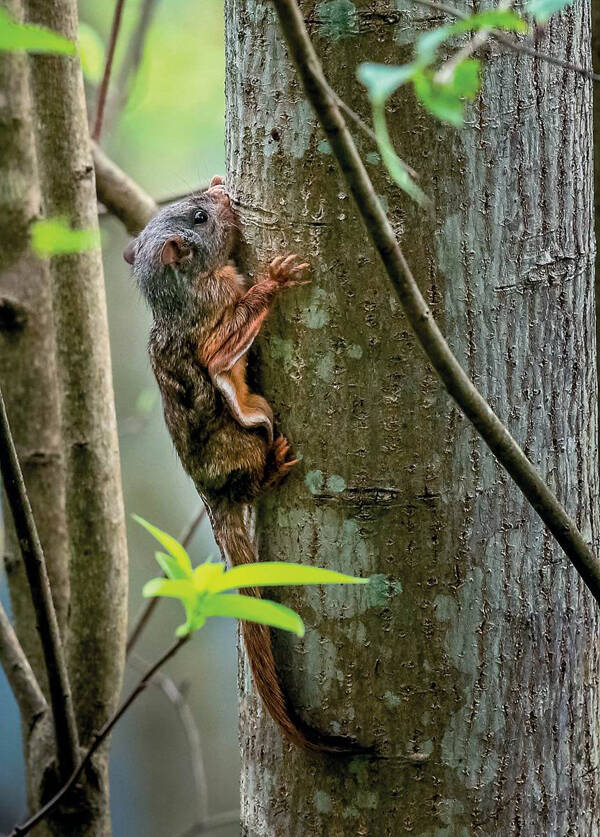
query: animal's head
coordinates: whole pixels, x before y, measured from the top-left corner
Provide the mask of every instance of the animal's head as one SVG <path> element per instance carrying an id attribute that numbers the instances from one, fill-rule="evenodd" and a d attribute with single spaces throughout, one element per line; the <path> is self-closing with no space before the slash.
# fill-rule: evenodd
<path id="1" fill-rule="evenodd" d="M 192 289 L 200 287 L 203 278 L 209 276 L 228 262 L 236 242 L 238 225 L 229 196 L 221 178 L 215 175 L 206 191 L 194 195 L 163 208 L 128 246 L 124 252 L 124 258 L 133 268 L 133 273 L 155 314 L 175 312 L 185 305 Z"/>

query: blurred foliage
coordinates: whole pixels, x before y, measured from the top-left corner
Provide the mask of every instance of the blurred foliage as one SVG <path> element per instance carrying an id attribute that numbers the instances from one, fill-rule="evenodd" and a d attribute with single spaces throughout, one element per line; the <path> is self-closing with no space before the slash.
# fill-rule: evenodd
<path id="1" fill-rule="evenodd" d="M 463 128 L 466 103 L 477 97 L 481 84 L 481 61 L 470 57 L 470 51 L 456 53 L 454 58 L 435 66 L 440 48 L 458 36 L 480 32 L 487 34 L 496 31 L 505 31 L 523 34 L 530 32 L 529 23 L 514 9 L 496 7 L 466 16 L 460 14 L 457 20 L 427 31 L 416 39 L 414 60 L 404 65 L 387 65 L 364 61 L 358 68 L 357 76 L 366 88 L 372 107 L 374 128 L 380 154 L 393 180 L 419 204 L 424 205 L 429 201 L 413 179 L 407 165 L 398 157 L 391 142 L 386 122 L 385 109 L 387 100 L 403 85 L 412 84 L 415 95 L 426 110 L 440 120 L 457 128 Z M 569 5 L 573 0 L 529 0 L 525 5 L 525 12 L 533 17 L 537 24 L 544 24 L 552 14 Z"/>
<path id="2" fill-rule="evenodd" d="M 155 197 L 189 191 L 208 181 L 212 175 L 224 171 L 224 60 L 223 9 L 221 0 L 157 0 L 144 46 L 141 63 L 122 111 L 118 119 L 114 118 L 114 93 L 124 60 L 140 17 L 143 0 L 128 0 L 124 9 L 121 29 L 116 49 L 107 119 L 102 143 L 110 155 Z M 114 5 L 81 0 L 80 9 L 81 21 L 107 41 Z M 95 112 L 95 92 L 90 90 L 90 114 Z"/>
<path id="3" fill-rule="evenodd" d="M 55 255 L 74 253 L 94 249 L 100 247 L 100 236 L 97 229 L 73 230 L 66 218 L 53 218 L 36 221 L 31 226 L 31 247 L 36 254 L 43 258 L 50 258 Z"/>
<path id="4" fill-rule="evenodd" d="M 72 55 L 76 54 L 76 46 L 71 40 L 48 29 L 35 25 L 16 22 L 4 8 L 0 7 L 0 50 L 21 51 L 40 53 L 54 53 Z"/>

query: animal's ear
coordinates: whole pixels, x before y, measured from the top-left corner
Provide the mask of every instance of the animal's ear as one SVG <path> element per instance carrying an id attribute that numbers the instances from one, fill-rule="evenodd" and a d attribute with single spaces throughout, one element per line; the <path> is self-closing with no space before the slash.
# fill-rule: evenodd
<path id="1" fill-rule="evenodd" d="M 215 186 L 220 186 L 224 185 L 224 182 L 222 177 L 218 175 L 216 175 L 212 177 L 212 178 L 209 185 L 209 189 Z"/>
<path id="2" fill-rule="evenodd" d="M 135 260 L 136 251 L 137 245 L 137 239 L 138 238 L 134 239 L 128 244 L 123 253 L 123 257 L 128 264 L 133 265 Z"/>
<path id="3" fill-rule="evenodd" d="M 161 251 L 161 264 L 166 265 L 179 264 L 184 258 L 190 254 L 190 248 L 184 242 L 180 236 L 171 236 L 164 244 Z"/>

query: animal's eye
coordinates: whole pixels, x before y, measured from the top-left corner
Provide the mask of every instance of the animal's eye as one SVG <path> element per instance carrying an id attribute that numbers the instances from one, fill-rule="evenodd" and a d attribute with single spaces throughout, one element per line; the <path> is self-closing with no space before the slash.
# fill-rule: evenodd
<path id="1" fill-rule="evenodd" d="M 202 209 L 198 209 L 194 214 L 193 218 L 194 224 L 201 224 L 205 223 L 208 219 L 208 215 L 206 211 Z"/>

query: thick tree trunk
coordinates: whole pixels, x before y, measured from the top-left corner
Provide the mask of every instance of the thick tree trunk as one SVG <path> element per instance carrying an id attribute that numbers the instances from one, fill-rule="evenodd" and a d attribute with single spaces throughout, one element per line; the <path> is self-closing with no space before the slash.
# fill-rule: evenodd
<path id="1" fill-rule="evenodd" d="M 48 264 L 35 257 L 28 245 L 30 224 L 39 217 L 41 199 L 35 151 L 27 56 L 0 51 L 0 149 L 0 334 L 0 380 L 28 492 L 46 559 L 59 626 L 64 637 L 69 601 L 69 554 L 65 512 L 64 465 L 61 437 L 50 273 Z M 45 686 L 46 676 L 31 598 L 18 544 L 12 530 L 10 513 L 6 508 L 4 518 L 8 531 L 5 560 L 16 630 L 39 681 Z M 24 750 L 28 764 L 28 796 L 32 808 L 39 804 L 39 788 L 44 770 L 51 763 L 54 745 L 52 724 L 44 723 L 23 727 Z M 15 19 L 22 19 L 21 0 L 12 0 L 7 7 Z M 41 826 L 36 833 L 44 833 Z"/>
<path id="2" fill-rule="evenodd" d="M 68 664 L 81 743 L 85 746 L 115 708 L 120 691 L 124 659 L 127 589 L 127 555 L 101 254 L 98 250 L 52 258 L 53 302 L 56 323 L 63 440 L 66 466 L 66 504 L 69 528 L 71 593 L 67 644 Z M 78 60 L 36 54 L 31 59 L 31 75 L 36 121 L 36 145 L 42 185 L 42 205 L 47 217 L 64 216 L 77 230 L 97 227 L 94 169 L 89 138 L 82 77 Z M 102 837 L 110 833 L 107 757 L 105 749 L 94 762 L 96 775 L 87 785 L 90 796 L 78 806 L 77 818 L 59 833 Z M 25 0 L 26 19 L 77 39 L 77 5 L 75 0 Z"/>
<path id="3" fill-rule="evenodd" d="M 242 661 L 242 832 L 249 837 L 327 835 L 585 835 L 598 833 L 598 627 L 594 603 L 538 519 L 428 371 L 363 230 L 290 64 L 269 2 L 227 0 L 227 122 L 229 182 L 243 212 L 249 249 L 263 262 L 279 250 L 298 252 L 313 264 L 313 285 L 282 300 L 261 345 L 263 385 L 302 462 L 295 476 L 259 509 L 261 559 L 297 560 L 373 576 L 371 586 L 285 595 L 305 616 L 309 631 L 302 642 L 277 635 L 281 668 L 294 703 L 312 726 L 374 744 L 381 758 L 315 759 L 287 746 L 258 704 Z M 597 533 L 596 380 L 593 260 L 590 84 L 557 68 L 494 53 L 486 65 L 484 91 L 460 134 L 442 127 L 419 110 L 410 91 L 399 91 L 388 114 L 399 153 L 421 173 L 421 184 L 436 202 L 436 221 L 416 209 L 389 181 L 364 137 L 357 138 L 410 261 L 434 311 L 466 368 L 590 538 Z M 348 103 L 367 116 L 366 102 L 354 75 L 359 60 L 408 61 L 415 32 L 440 22 L 407 1 L 398 11 L 370 2 L 302 4 L 329 80 Z M 548 51 L 585 65 L 589 54 L 589 5 L 581 1 L 550 25 L 540 44 Z"/>

